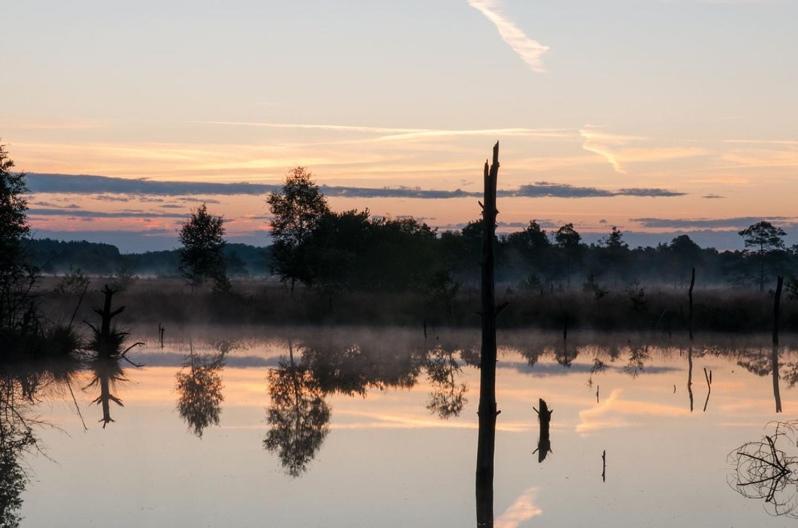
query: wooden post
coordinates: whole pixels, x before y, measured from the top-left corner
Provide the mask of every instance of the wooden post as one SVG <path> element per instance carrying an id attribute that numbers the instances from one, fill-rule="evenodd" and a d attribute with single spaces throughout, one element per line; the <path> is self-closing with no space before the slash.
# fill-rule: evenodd
<path id="1" fill-rule="evenodd" d="M 689 327 L 689 338 L 692 342 L 694 336 L 693 315 L 693 294 L 695 283 L 696 276 L 696 272 L 695 267 L 692 268 L 690 285 L 688 294 L 689 300 L 689 313 L 688 317 L 689 319 L 688 323 Z"/>
<path id="2" fill-rule="evenodd" d="M 772 340 L 774 345 L 779 345 L 779 331 L 780 309 L 780 303 L 783 285 L 783 276 L 778 276 L 777 281 L 777 285 L 775 293 L 774 302 L 774 309 L 773 332 Z"/>
<path id="3" fill-rule="evenodd" d="M 490 166 L 486 160 L 484 167 L 484 196 L 482 205 L 483 227 L 481 283 L 481 316 L 482 332 L 480 370 L 480 392 L 478 414 L 479 423 L 476 474 L 476 511 L 478 528 L 492 528 L 494 520 L 493 515 L 493 488 L 495 435 L 497 411 L 495 378 L 497 357 L 494 261 L 494 243 L 497 211 L 496 206 L 496 194 L 499 163 L 499 142 L 493 148 L 493 157 Z"/>

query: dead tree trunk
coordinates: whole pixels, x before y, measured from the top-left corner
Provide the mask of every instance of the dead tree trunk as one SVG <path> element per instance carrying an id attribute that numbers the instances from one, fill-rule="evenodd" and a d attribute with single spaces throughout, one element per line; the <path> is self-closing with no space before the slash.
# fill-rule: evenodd
<path id="1" fill-rule="evenodd" d="M 695 267 L 692 268 L 690 285 L 688 294 L 689 302 L 688 326 L 689 330 L 689 339 L 692 341 L 694 337 L 693 308 L 693 294 L 695 283 L 696 278 L 696 274 Z"/>
<path id="2" fill-rule="evenodd" d="M 476 471 L 476 511 L 478 528 L 493 528 L 493 484 L 496 418 L 498 413 L 496 399 L 496 363 L 497 359 L 494 263 L 494 243 L 497 211 L 496 206 L 496 194 L 499 163 L 499 146 L 498 141 L 493 148 L 492 164 L 484 163 L 484 201 L 482 205 L 483 223 L 481 286 L 481 316 L 482 334 L 480 368 L 480 391 L 478 415 L 479 426 Z"/>
<path id="3" fill-rule="evenodd" d="M 119 343 L 115 342 L 115 336 L 112 331 L 112 319 L 124 311 L 124 306 L 112 310 L 113 295 L 117 292 L 106 284 L 102 291 L 104 295 L 104 301 L 102 309 L 96 307 L 93 311 L 101 317 L 100 329 L 90 325 L 95 333 L 95 342 L 97 347 L 97 351 L 102 355 L 111 355 L 116 349 Z"/>

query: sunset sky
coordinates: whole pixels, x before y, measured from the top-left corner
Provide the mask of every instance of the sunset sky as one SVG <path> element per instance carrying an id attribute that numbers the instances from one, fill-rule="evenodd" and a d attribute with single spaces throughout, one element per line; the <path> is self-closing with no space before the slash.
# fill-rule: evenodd
<path id="1" fill-rule="evenodd" d="M 508 0 L 232 2 L 142 1 L 133 3 L 32 1 L 4 3 L 0 42 L 0 136 L 20 170 L 31 173 L 30 215 L 36 236 L 115 242 L 125 251 L 174 247 L 177 226 L 201 200 L 227 219 L 230 240 L 268 244 L 266 192 L 297 164 L 309 168 L 319 183 L 330 187 L 331 205 L 336 209 L 368 207 L 374 215 L 418 217 L 442 229 L 456 228 L 477 216 L 482 164 L 495 140 L 501 141 L 500 218 L 504 230 L 516 229 L 533 218 L 550 227 L 571 221 L 594 238 L 618 224 L 634 245 L 662 242 L 679 232 L 690 232 L 703 245 L 738 247 L 736 230 L 763 217 L 783 225 L 798 244 L 798 31 L 797 0 Z M 115 179 L 142 179 L 191 185 L 138 185 L 134 190 Z M 37 174 L 106 176 L 110 179 L 37 178 Z M 198 182 L 264 184 L 251 190 L 232 185 L 201 187 Z M 384 189 L 419 188 L 409 196 Z"/>

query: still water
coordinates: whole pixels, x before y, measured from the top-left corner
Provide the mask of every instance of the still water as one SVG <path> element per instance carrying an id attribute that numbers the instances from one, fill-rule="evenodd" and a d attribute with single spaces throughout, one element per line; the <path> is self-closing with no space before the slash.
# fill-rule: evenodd
<path id="1" fill-rule="evenodd" d="M 132 334 L 146 343 L 125 361 L 7 368 L 2 373 L 2 522 L 32 527 L 253 526 L 308 527 L 474 527 L 474 479 L 479 371 L 474 367 L 480 335 L 470 331 L 401 330 L 205 329 L 169 330 L 164 346 L 144 329 Z M 497 527 L 689 527 L 791 526 L 798 523 L 798 446 L 789 422 L 798 408 L 798 356 L 791 344 L 780 347 L 776 378 L 769 339 L 717 336 L 695 343 L 633 335 L 559 337 L 531 332 L 500 332 L 497 377 L 499 414 L 496 446 L 495 507 Z M 549 445 L 542 443 L 536 410 L 542 398 L 552 412 Z"/>

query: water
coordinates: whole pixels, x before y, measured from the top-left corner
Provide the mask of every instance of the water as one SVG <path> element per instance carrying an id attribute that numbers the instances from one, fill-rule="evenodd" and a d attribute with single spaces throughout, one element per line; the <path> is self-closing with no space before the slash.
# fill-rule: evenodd
<path id="1" fill-rule="evenodd" d="M 21 493 L 21 527 L 102 526 L 460 527 L 474 525 L 474 481 L 479 371 L 472 366 L 479 335 L 473 332 L 431 332 L 427 340 L 416 330 L 205 330 L 176 332 L 162 350 L 153 337 L 131 358 L 136 364 L 90 364 L 55 380 L 39 371 L 5 373 L 4 388 L 40 377 L 32 405 L 18 395 L 14 405 L 36 436 L 37 444 L 13 452 L 28 481 Z M 685 343 L 654 341 L 638 336 L 573 336 L 565 347 L 557 337 L 524 332 L 500 333 L 495 488 L 496 527 L 647 526 L 788 526 L 797 522 L 790 517 L 795 486 L 791 472 L 798 449 L 789 436 L 774 435 L 772 420 L 788 421 L 796 410 L 796 355 L 789 345 L 780 350 L 779 388 L 784 412 L 776 415 L 769 341 L 718 336 L 692 347 L 692 407 L 688 390 L 688 348 Z M 753 469 L 773 477 L 759 499 L 760 483 L 740 486 L 735 454 L 745 442 L 764 442 L 765 434 L 776 439 L 786 473 L 775 475 L 771 465 Z M 550 453 L 537 454 L 539 427 L 534 409 L 542 397 L 552 411 Z M 710 398 L 704 368 L 712 377 Z"/>

